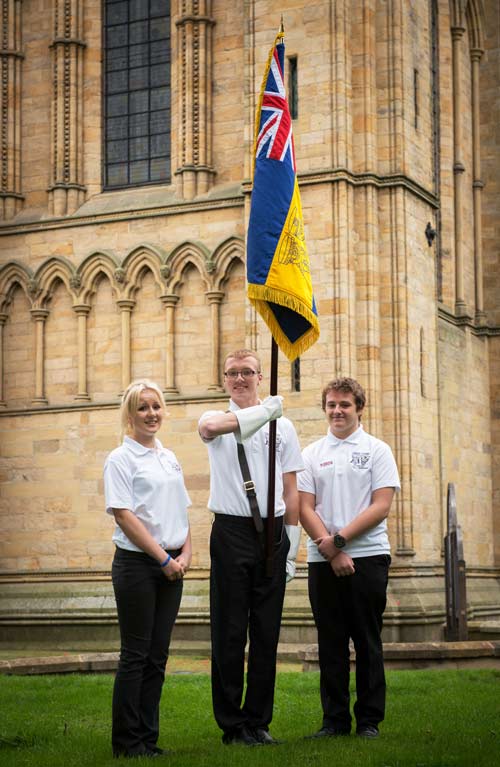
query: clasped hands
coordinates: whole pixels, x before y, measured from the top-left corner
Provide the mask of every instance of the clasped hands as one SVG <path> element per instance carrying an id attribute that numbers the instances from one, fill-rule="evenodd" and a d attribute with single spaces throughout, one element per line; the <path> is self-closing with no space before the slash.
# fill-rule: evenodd
<path id="1" fill-rule="evenodd" d="M 183 579 L 189 567 L 189 563 L 182 553 L 176 558 L 171 558 L 167 566 L 163 568 L 163 572 L 168 580 L 173 581 Z"/>
<path id="2" fill-rule="evenodd" d="M 318 547 L 320 554 L 327 560 L 328 560 L 333 571 L 336 576 L 341 577 L 352 575 L 355 571 L 353 560 L 347 553 L 337 548 L 334 544 L 332 534 L 315 539 L 314 542 Z"/>

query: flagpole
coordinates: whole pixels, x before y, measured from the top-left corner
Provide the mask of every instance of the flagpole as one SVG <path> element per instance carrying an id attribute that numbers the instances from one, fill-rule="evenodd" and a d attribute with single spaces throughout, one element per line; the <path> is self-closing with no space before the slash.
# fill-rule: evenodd
<path id="1" fill-rule="evenodd" d="M 276 471 L 276 438 L 277 424 L 276 420 L 269 421 L 269 449 L 268 482 L 267 517 L 266 560 L 266 573 L 269 578 L 273 575 L 274 558 L 275 518 L 275 493 Z M 270 382 L 270 395 L 276 395 L 278 388 L 278 345 L 272 336 L 271 338 L 271 359 Z"/>

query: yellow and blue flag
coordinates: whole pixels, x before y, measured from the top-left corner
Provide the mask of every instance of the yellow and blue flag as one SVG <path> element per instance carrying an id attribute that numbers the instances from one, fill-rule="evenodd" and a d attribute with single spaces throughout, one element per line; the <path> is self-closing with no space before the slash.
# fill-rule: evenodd
<path id="1" fill-rule="evenodd" d="M 297 178 L 291 118 L 285 92 L 284 79 L 285 49 L 282 30 L 277 36 L 267 62 L 256 115 L 253 187 L 247 241 L 247 295 L 268 326 L 277 345 L 291 361 L 308 349 L 319 338 L 319 322 L 312 289 L 309 258 L 305 241 L 301 201 Z"/>

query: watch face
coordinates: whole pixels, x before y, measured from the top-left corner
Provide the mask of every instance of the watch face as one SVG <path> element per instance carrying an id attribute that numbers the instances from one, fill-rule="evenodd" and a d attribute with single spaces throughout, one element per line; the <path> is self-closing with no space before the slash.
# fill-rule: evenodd
<path id="1" fill-rule="evenodd" d="M 338 548 L 342 548 L 346 545 L 346 541 L 344 537 L 337 533 L 334 537 L 334 545 Z"/>

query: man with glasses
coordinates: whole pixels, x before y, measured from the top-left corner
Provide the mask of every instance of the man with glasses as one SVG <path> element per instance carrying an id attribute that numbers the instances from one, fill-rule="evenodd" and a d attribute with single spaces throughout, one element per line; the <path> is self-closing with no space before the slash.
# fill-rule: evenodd
<path id="1" fill-rule="evenodd" d="M 268 729 L 272 718 L 278 642 L 285 588 L 287 561 L 290 545 L 284 522 L 288 524 L 296 556 L 300 534 L 298 523 L 298 497 L 296 474 L 303 466 L 298 438 L 291 422 L 282 416 L 281 396 L 272 396 L 260 401 L 257 394 L 262 377 L 260 360 L 253 351 L 244 349 L 229 353 L 224 362 L 225 389 L 230 397 L 229 411 L 206 411 L 199 420 L 199 432 L 208 449 L 211 481 L 208 507 L 214 514 L 210 543 L 211 565 L 210 596 L 212 655 L 212 696 L 215 719 L 223 732 L 223 744 L 263 745 L 276 743 Z M 277 420 L 276 451 L 275 524 L 274 566 L 272 575 L 266 574 L 264 541 L 267 524 L 268 454 L 269 425 L 270 420 Z M 253 518 L 238 456 L 238 442 L 243 445 L 265 533 L 258 533 L 259 518 Z M 243 702 L 245 650 L 248 633 L 249 642 L 246 694 Z"/>

